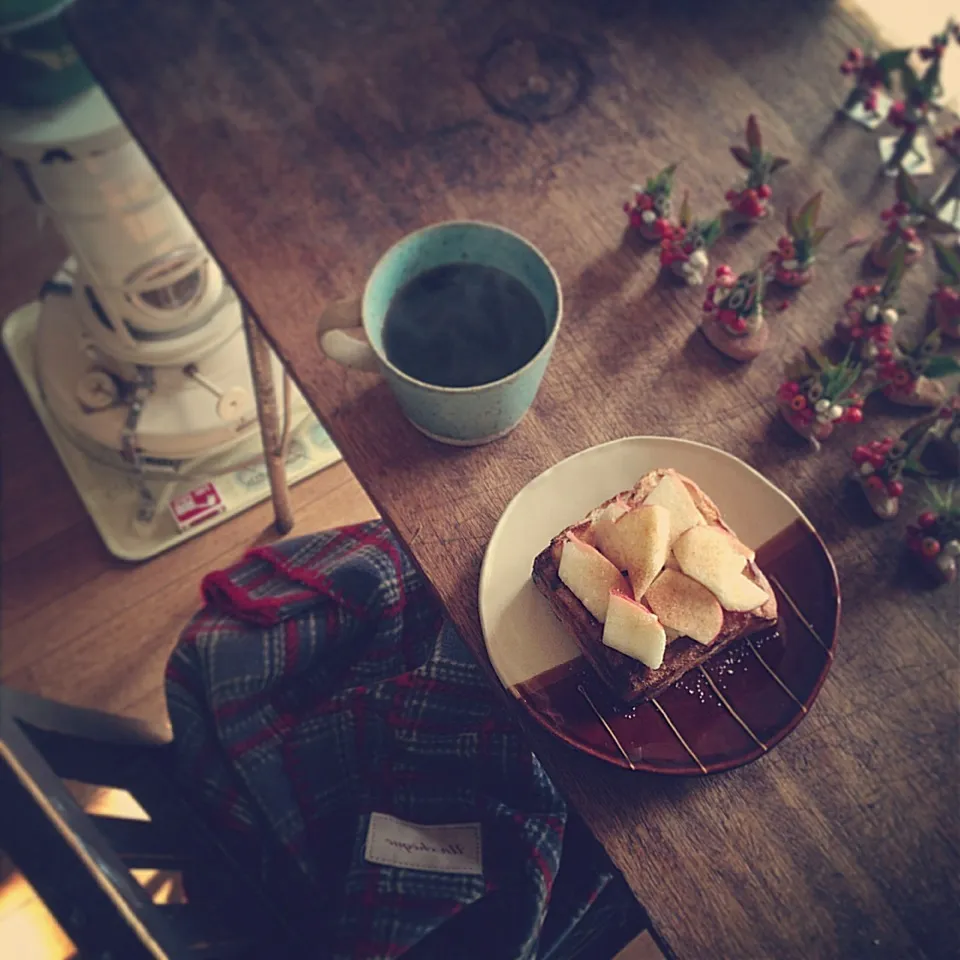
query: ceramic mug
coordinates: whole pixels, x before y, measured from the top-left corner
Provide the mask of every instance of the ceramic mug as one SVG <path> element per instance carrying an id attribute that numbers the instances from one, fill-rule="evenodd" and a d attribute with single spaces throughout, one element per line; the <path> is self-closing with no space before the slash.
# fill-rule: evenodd
<path id="1" fill-rule="evenodd" d="M 367 281 L 360 301 L 340 301 L 327 309 L 319 321 L 320 346 L 327 356 L 347 366 L 382 374 L 408 420 L 425 435 L 443 443 L 460 446 L 481 445 L 506 435 L 520 422 L 534 400 L 555 343 L 562 316 L 562 293 L 556 273 L 544 255 L 521 236 L 496 225 L 470 221 L 449 221 L 427 227 L 402 238 L 381 257 Z M 418 380 L 408 375 L 388 360 L 383 346 L 383 330 L 388 308 L 396 293 L 411 279 L 433 268 L 454 263 L 474 263 L 496 268 L 522 282 L 538 301 L 548 325 L 546 340 L 536 355 L 523 366 L 499 380 L 470 387 L 443 387 Z M 361 340 L 346 331 L 352 328 L 364 336 Z"/>

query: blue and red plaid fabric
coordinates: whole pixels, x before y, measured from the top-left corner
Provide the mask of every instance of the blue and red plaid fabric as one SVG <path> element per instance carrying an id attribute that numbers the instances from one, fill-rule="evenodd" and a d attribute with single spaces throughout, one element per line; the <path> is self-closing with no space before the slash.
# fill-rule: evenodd
<path id="1" fill-rule="evenodd" d="M 444 623 L 440 606 L 386 526 L 373 521 L 256 549 L 235 567 L 208 575 L 201 586 L 206 605 L 187 627 L 167 666 L 166 685 L 178 773 L 200 798 L 214 826 L 234 835 L 268 837 L 296 864 L 308 892 L 306 901 L 330 957 L 355 959 L 399 957 L 415 945 L 444 941 L 444 924 L 464 946 L 456 955 L 517 959 L 549 956 L 604 886 L 609 875 L 593 872 L 555 888 L 567 818 L 566 806 L 452 628 Z M 481 823 L 484 876 L 427 872 L 366 862 L 364 852 L 370 814 L 377 811 L 422 824 Z M 543 925 L 551 897 L 565 916 Z"/>

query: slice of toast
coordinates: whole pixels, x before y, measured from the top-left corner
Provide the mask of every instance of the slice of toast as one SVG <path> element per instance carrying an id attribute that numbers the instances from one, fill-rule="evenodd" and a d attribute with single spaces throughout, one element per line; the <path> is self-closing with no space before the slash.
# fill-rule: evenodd
<path id="1" fill-rule="evenodd" d="M 618 498 L 614 497 L 597 507 L 581 521 L 561 531 L 535 559 L 532 576 L 536 587 L 548 600 L 555 614 L 573 635 L 585 657 L 619 700 L 626 703 L 634 703 L 651 698 L 685 674 L 725 648 L 738 637 L 775 625 L 777 621 L 777 605 L 771 586 L 748 550 L 742 548 L 747 557 L 744 575 L 767 593 L 769 599 L 756 609 L 746 612 L 723 611 L 723 625 L 715 640 L 706 646 L 682 635 L 668 643 L 662 665 L 655 670 L 602 644 L 603 626 L 583 605 L 558 576 L 564 540 L 571 533 L 592 544 L 591 526 L 601 512 Z M 736 539 L 735 533 L 724 523 L 717 506 L 694 482 L 673 470 L 659 469 L 644 475 L 633 489 L 619 494 L 630 506 L 642 503 L 665 475 L 672 474 L 683 483 L 707 525 L 721 528 Z M 676 566 L 672 556 L 666 566 Z"/>

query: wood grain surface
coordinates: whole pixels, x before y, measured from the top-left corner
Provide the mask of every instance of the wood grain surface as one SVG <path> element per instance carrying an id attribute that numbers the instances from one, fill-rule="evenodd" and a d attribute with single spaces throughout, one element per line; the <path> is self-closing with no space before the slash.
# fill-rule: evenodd
<path id="1" fill-rule="evenodd" d="M 828 334 L 859 271 L 863 248 L 840 252 L 851 235 L 875 232 L 893 191 L 878 173 L 875 138 L 832 117 L 843 88 L 836 68 L 847 47 L 866 38 L 854 18 L 827 2 L 781 4 L 543 0 L 216 0 L 145 5 L 129 0 L 83 0 L 70 15 L 82 51 L 252 310 L 375 503 L 410 548 L 472 649 L 483 657 L 477 606 L 478 571 L 487 541 L 505 504 L 527 481 L 558 460 L 593 444 L 632 434 L 660 434 L 706 441 L 745 459 L 793 496 L 820 529 L 841 571 L 844 608 L 838 659 L 811 717 L 768 758 L 726 776 L 681 782 L 641 776 L 606 766 L 531 730 L 531 740 L 556 781 L 599 837 L 679 958 L 952 958 L 960 938 L 958 903 L 957 593 L 921 591 L 902 570 L 900 525 L 867 524 L 855 501 L 841 496 L 850 447 L 906 422 L 881 406 L 814 457 L 775 417 L 774 395 L 787 354 Z M 447 218 L 489 219 L 519 231 L 546 252 L 562 279 L 567 309 L 557 348 L 533 410 L 513 435 L 486 448 L 460 451 L 433 444 L 407 425 L 375 376 L 344 370 L 320 356 L 314 322 L 330 299 L 356 295 L 379 254 L 413 228 Z M 758 115 L 769 149 L 793 159 L 774 185 L 777 210 L 824 190 L 824 221 L 838 225 L 823 251 L 817 279 L 788 312 L 773 315 L 771 347 L 748 368 L 719 357 L 696 331 L 702 293 L 657 281 L 656 252 L 624 238 L 622 206 L 632 184 L 675 159 L 696 211 L 715 210 L 738 173 L 728 152 L 750 111 Z M 780 227 L 770 222 L 719 244 L 716 256 L 743 270 L 774 244 Z M 934 274 L 928 261 L 912 269 L 902 298 L 914 322 L 922 315 Z"/>

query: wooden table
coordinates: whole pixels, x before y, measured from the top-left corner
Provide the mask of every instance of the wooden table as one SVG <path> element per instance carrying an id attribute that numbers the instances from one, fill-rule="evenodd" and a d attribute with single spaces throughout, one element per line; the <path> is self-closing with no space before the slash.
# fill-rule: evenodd
<path id="1" fill-rule="evenodd" d="M 859 268 L 860 251 L 837 252 L 851 234 L 875 232 L 892 189 L 877 173 L 874 136 L 831 119 L 843 85 L 836 68 L 847 47 L 866 38 L 862 26 L 828 2 L 781 4 L 540 0 L 309 0 L 139 4 L 131 0 L 83 0 L 71 17 L 83 53 L 210 246 L 373 500 L 412 551 L 471 648 L 484 659 L 477 607 L 478 572 L 485 546 L 503 507 L 519 488 L 553 462 L 591 445 L 633 433 L 665 434 L 710 442 L 747 460 L 793 496 L 821 530 L 841 570 L 845 612 L 837 662 L 811 716 L 772 756 L 731 774 L 700 780 L 657 779 L 607 767 L 533 730 L 530 739 L 558 784 L 600 838 L 678 957 L 750 960 L 953 957 L 960 938 L 958 912 L 957 594 L 919 591 L 899 569 L 902 524 L 865 524 L 840 492 L 851 446 L 904 422 L 879 415 L 812 457 L 773 414 L 784 356 L 828 334 Z M 404 422 L 381 382 L 323 359 L 315 343 L 314 323 L 328 301 L 356 293 L 379 254 L 408 231 L 436 220 L 470 217 L 498 222 L 522 232 L 549 255 L 563 282 L 567 309 L 564 329 L 534 409 L 515 434 L 484 449 L 456 450 L 433 444 Z M 775 317 L 772 348 L 748 368 L 717 356 L 696 331 L 702 292 L 656 283 L 656 255 L 622 239 L 628 186 L 676 159 L 697 211 L 714 209 L 738 173 L 727 149 L 756 111 L 770 149 L 793 159 L 774 192 L 780 210 L 822 188 L 825 219 L 838 225 L 816 281 L 789 312 Z M 772 222 L 721 243 L 717 255 L 743 270 L 772 245 L 780 229 Z M 929 260 L 912 270 L 903 298 L 914 319 L 922 314 L 934 271 Z"/>

